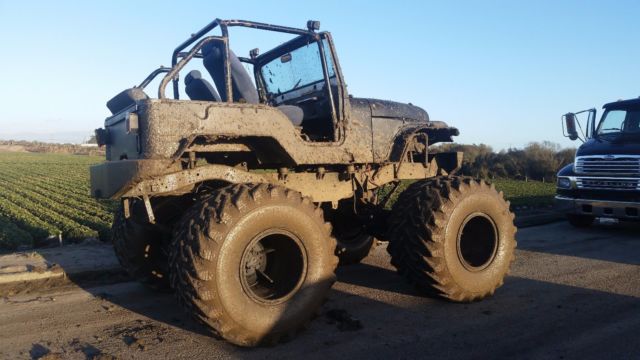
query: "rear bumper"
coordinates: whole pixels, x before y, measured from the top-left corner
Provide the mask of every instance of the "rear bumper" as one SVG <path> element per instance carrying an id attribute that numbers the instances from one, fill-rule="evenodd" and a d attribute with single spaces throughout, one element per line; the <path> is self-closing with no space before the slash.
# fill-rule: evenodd
<path id="1" fill-rule="evenodd" d="M 118 161 L 108 161 L 101 164 L 90 167 L 90 173 L 91 195 L 96 198 L 101 199 L 113 199 L 118 198 L 128 191 L 141 181 L 181 170 L 180 162 L 173 162 L 170 160 L 122 160 Z"/>
<path id="2" fill-rule="evenodd" d="M 555 206 L 556 210 L 566 214 L 587 215 L 598 217 L 603 217 L 620 219 L 625 220 L 640 220 L 640 203 L 636 202 L 610 201 L 573 198 L 557 195 L 555 198 Z"/>

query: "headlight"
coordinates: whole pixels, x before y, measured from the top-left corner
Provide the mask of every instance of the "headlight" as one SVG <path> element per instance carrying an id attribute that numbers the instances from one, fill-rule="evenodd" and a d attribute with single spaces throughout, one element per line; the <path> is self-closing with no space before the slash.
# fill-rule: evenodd
<path id="1" fill-rule="evenodd" d="M 559 177 L 557 180 L 557 186 L 558 188 L 567 189 L 571 188 L 572 184 L 570 179 L 566 177 Z"/>

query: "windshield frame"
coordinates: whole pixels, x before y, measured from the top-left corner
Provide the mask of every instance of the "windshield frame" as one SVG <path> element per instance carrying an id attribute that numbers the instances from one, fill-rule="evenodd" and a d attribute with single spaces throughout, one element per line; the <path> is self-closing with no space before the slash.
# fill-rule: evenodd
<path id="1" fill-rule="evenodd" d="M 280 96 L 326 81 L 324 74 L 322 60 L 322 55 L 319 47 L 325 46 L 325 52 L 327 49 L 326 40 L 322 39 L 319 41 L 312 41 L 290 50 L 279 57 L 276 57 L 263 64 L 259 67 L 260 75 L 265 86 L 265 91 L 270 95 Z M 272 70 L 276 70 L 278 65 L 278 61 L 288 54 L 293 57 L 285 63 L 289 62 L 293 68 L 300 67 L 292 62 L 297 61 L 298 51 L 300 55 L 309 56 L 309 67 L 313 67 L 312 71 L 305 75 L 305 73 L 300 73 L 300 77 L 296 84 L 281 84 L 286 86 L 283 91 L 278 85 L 274 84 L 271 79 L 278 81 L 279 75 L 285 78 L 289 75 L 287 71 L 283 69 L 281 73 L 272 73 Z M 336 78 L 335 69 L 331 61 L 327 61 L 329 75 L 329 79 Z M 265 72 L 267 71 L 274 76 L 268 76 Z M 276 89 L 271 88 L 276 87 Z"/>
<path id="2" fill-rule="evenodd" d="M 275 105 L 269 95 L 266 88 L 262 74 L 262 67 L 274 59 L 279 57 L 300 47 L 315 42 L 319 49 L 320 57 L 322 65 L 323 79 L 317 82 L 325 81 L 329 86 L 324 87 L 331 108 L 330 110 L 334 128 L 334 144 L 344 140 L 343 133 L 343 123 L 348 117 L 349 104 L 346 100 L 348 96 L 341 70 L 332 38 L 330 32 L 318 32 L 320 33 L 305 34 L 294 38 L 256 57 L 253 62 L 254 76 L 261 103 Z M 333 70 L 333 76 L 329 76 L 329 65 Z M 314 86 L 313 84 L 308 84 L 302 89 Z M 301 88 L 300 87 L 289 92 L 293 93 Z M 282 94 L 274 94 L 277 96 L 282 96 Z M 326 46 L 322 43 L 326 40 Z M 337 91 L 333 90 L 334 86 Z"/>
<path id="3" fill-rule="evenodd" d="M 266 84 L 266 80 L 262 74 L 262 70 L 264 66 L 286 54 L 294 51 L 306 45 L 310 45 L 314 43 L 319 49 L 321 62 L 325 63 L 322 58 L 324 51 L 330 50 L 328 54 L 324 54 L 325 58 L 328 57 L 331 59 L 331 66 L 333 70 L 333 75 L 328 80 L 323 71 L 323 78 L 308 84 L 303 84 L 293 89 L 279 93 L 272 93 L 275 95 L 281 95 L 324 81 L 328 81 L 332 78 L 337 78 L 339 70 L 336 68 L 334 58 L 329 45 L 323 50 L 321 45 L 322 41 L 328 41 L 328 37 L 326 31 L 311 35 L 302 35 L 294 38 L 272 49 L 257 57 L 254 62 L 254 75 L 260 96 L 262 101 L 269 102 L 269 92 Z"/>

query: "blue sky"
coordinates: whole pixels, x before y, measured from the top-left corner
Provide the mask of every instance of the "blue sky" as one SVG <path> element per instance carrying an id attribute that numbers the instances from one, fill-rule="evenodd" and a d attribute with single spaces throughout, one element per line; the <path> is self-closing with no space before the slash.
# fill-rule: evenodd
<path id="1" fill-rule="evenodd" d="M 531 141 L 551 140 L 565 146 L 575 145 L 561 136 L 560 115 L 568 111 L 600 106 L 609 101 L 640 96 L 639 1 L 324 1 L 314 6 L 302 1 L 71 1 L 49 2 L 0 0 L 0 40 L 4 55 L 0 59 L 0 137 L 6 138 L 19 133 L 90 132 L 101 125 L 108 114 L 105 102 L 119 91 L 138 83 L 156 66 L 169 65 L 171 51 L 181 42 L 214 18 L 238 18 L 304 28 L 307 19 L 321 20 L 323 30 L 332 31 L 343 71 L 351 94 L 413 103 L 427 109 L 432 119 L 446 121 L 462 130 L 457 143 L 486 143 L 497 149 L 523 145 Z M 231 45 L 237 53 L 244 54 L 254 46 L 266 50 L 285 38 L 268 39 L 253 32 L 240 31 L 232 34 Z"/>

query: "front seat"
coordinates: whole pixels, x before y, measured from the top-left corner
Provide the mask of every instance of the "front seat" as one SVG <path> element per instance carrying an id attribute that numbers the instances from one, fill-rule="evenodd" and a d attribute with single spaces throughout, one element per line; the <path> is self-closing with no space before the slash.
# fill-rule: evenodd
<path id="1" fill-rule="evenodd" d="M 210 101 L 221 101 L 220 95 L 218 93 L 209 82 L 202 78 L 201 73 L 197 70 L 193 70 L 187 74 L 184 81 L 185 85 L 185 91 L 191 100 Z"/>
<path id="2" fill-rule="evenodd" d="M 302 125 L 304 118 L 304 113 L 302 108 L 298 106 L 292 105 L 280 105 L 276 108 L 281 111 L 286 115 L 293 125 L 298 127 Z"/>
<path id="3" fill-rule="evenodd" d="M 236 55 L 230 49 L 229 54 L 231 68 L 232 88 L 232 98 L 233 102 L 244 102 L 254 104 L 259 104 L 259 99 L 258 94 L 250 76 Z M 217 42 L 211 42 L 202 47 L 203 60 L 204 66 L 210 74 L 220 94 L 222 101 L 227 101 L 228 98 L 225 83 L 223 53 L 223 43 Z"/>
<path id="4" fill-rule="evenodd" d="M 249 74 L 233 51 L 229 51 L 231 71 L 233 98 L 234 102 L 244 102 L 252 104 L 259 104 L 258 92 Z M 222 43 L 215 42 L 206 44 L 202 49 L 204 59 L 203 62 L 205 67 L 212 77 L 217 88 L 220 92 L 220 96 L 223 102 L 227 99 L 224 74 L 223 47 Z M 293 105 L 281 105 L 276 107 L 287 116 L 294 126 L 301 126 L 304 118 L 304 113 L 301 107 Z"/>

